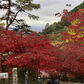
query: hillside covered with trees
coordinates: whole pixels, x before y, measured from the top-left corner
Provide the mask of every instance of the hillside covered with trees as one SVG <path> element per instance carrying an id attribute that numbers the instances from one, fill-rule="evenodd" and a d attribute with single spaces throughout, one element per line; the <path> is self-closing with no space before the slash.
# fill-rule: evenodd
<path id="1" fill-rule="evenodd" d="M 65 30 L 66 26 L 67 26 L 71 23 L 69 22 L 68 22 L 63 19 L 60 20 L 62 21 L 60 21 L 56 23 L 56 22 L 52 24 L 49 25 L 48 22 L 45 27 L 45 28 L 42 32 L 42 34 L 52 34 L 54 32 L 56 34 L 60 32 Z M 71 9 L 70 13 L 73 13 L 79 10 L 80 9 L 84 9 L 84 3 L 82 3 L 76 7 L 72 10 Z"/>

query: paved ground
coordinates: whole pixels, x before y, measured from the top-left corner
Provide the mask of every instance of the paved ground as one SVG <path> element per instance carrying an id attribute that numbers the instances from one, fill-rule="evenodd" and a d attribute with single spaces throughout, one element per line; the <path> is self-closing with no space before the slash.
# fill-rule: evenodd
<path id="1" fill-rule="evenodd" d="M 84 84 L 84 83 L 80 83 L 68 82 L 61 82 L 61 84 Z M 45 81 L 41 84 L 47 84 L 47 81 Z"/>

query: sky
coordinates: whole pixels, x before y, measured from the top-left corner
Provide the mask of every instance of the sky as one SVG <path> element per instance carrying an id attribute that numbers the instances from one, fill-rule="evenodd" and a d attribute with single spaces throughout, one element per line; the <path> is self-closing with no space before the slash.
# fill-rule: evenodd
<path id="1" fill-rule="evenodd" d="M 35 4 L 36 3 L 39 3 L 41 7 L 39 8 L 41 9 L 31 11 L 30 13 L 35 15 L 39 16 L 39 20 L 33 20 L 28 18 L 28 15 L 27 15 L 23 13 L 19 14 L 18 18 L 20 18 L 25 19 L 27 24 L 31 26 L 31 29 L 37 31 L 38 32 L 42 31 L 45 27 L 45 26 L 47 23 L 52 24 L 52 23 L 60 21 L 60 18 L 56 17 L 55 14 L 56 13 L 64 11 L 62 10 L 64 9 L 71 10 L 78 5 L 84 1 L 82 0 L 33 0 Z M 66 4 L 71 4 L 71 7 L 67 7 Z"/>

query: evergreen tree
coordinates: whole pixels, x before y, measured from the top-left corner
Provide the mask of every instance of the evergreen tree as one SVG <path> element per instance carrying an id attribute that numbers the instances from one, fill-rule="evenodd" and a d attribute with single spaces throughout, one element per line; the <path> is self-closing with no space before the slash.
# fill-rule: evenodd
<path id="1" fill-rule="evenodd" d="M 39 9 L 40 7 L 40 5 L 38 4 L 33 3 L 33 0 L 14 0 L 16 1 L 12 0 L 1 0 L 0 3 L 0 9 L 2 9 L 6 10 L 6 13 L 2 16 L 1 16 L 0 20 L 6 20 L 6 28 L 8 31 L 9 26 L 13 24 L 13 23 L 17 24 L 15 23 L 19 24 L 19 20 L 16 18 L 18 15 L 18 13 L 22 12 L 26 12 L 24 13 L 28 14 L 29 18 L 38 19 L 39 17 L 31 14 L 27 11 L 32 11 L 34 9 Z"/>

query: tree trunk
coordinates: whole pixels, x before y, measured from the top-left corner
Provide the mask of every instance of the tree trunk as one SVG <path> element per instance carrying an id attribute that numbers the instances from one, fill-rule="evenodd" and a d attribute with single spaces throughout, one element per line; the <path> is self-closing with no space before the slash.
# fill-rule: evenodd
<path id="1" fill-rule="evenodd" d="M 8 0 L 9 5 L 8 6 L 8 12 L 7 10 L 8 14 L 7 12 L 6 24 L 6 30 L 8 30 L 8 29 L 10 25 L 9 26 L 10 21 L 9 23 L 10 19 L 10 15 L 11 5 L 11 0 Z"/>

